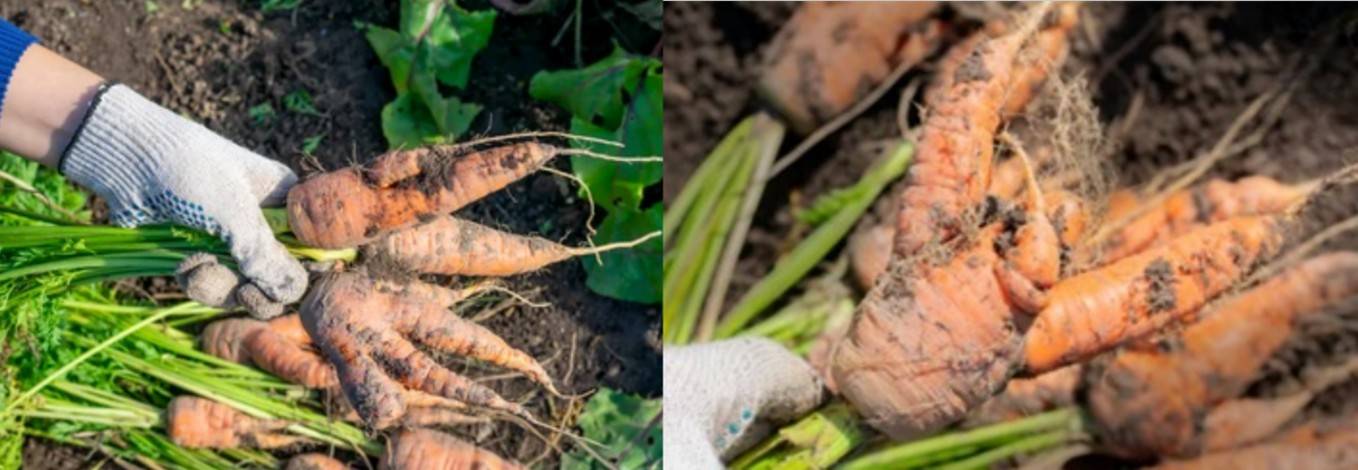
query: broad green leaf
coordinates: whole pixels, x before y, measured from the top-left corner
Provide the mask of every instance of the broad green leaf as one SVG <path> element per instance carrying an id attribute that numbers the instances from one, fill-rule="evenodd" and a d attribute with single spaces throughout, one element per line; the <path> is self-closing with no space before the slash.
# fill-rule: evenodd
<path id="1" fill-rule="evenodd" d="M 659 62 L 652 58 L 629 55 L 616 45 L 613 54 L 585 68 L 550 72 L 545 71 L 535 74 L 529 85 L 530 95 L 535 99 L 554 103 L 570 111 L 572 115 L 586 119 L 604 128 L 615 129 L 619 126 L 624 108 L 624 91 L 633 92 L 647 69 Z"/>
<path id="2" fill-rule="evenodd" d="M 414 94 L 410 93 L 399 94 L 398 98 L 384 106 L 381 115 L 383 133 L 387 140 L 389 148 L 411 148 L 438 142 L 428 139 L 432 136 L 436 138 L 441 135 L 432 117 L 425 106 L 418 102 Z"/>
<path id="3" fill-rule="evenodd" d="M 443 8 L 447 0 L 400 0 L 400 17 L 399 24 L 401 36 L 405 39 L 413 42 L 429 22 L 437 20 L 442 14 Z"/>
<path id="4" fill-rule="evenodd" d="M 602 455 L 610 459 L 618 469 L 639 469 L 648 462 L 660 462 L 663 455 L 662 429 L 659 423 L 651 427 L 651 421 L 661 412 L 661 400 L 647 400 L 637 396 L 618 392 L 605 387 L 594 394 L 586 404 L 578 422 L 584 437 L 602 445 Z M 606 468 L 584 452 L 578 450 L 563 456 L 560 468 L 564 470 L 590 470 Z M 623 452 L 627 455 L 617 455 Z"/>
<path id="5" fill-rule="evenodd" d="M 587 286 L 593 291 L 612 298 L 641 303 L 653 304 L 661 301 L 662 271 L 662 239 L 658 237 L 632 248 L 613 250 L 601 254 L 602 264 L 593 256 L 581 258 L 587 273 Z M 610 212 L 598 229 L 594 241 L 598 244 L 631 241 L 659 230 L 662 225 L 663 204 L 657 203 L 645 211 L 623 210 Z"/>
<path id="6" fill-rule="evenodd" d="M 381 62 L 388 70 L 393 84 L 398 94 L 406 91 L 411 66 L 414 60 L 414 46 L 404 40 L 400 34 L 393 30 L 376 26 L 366 26 L 365 36 L 371 46 Z"/>
<path id="7" fill-rule="evenodd" d="M 647 72 L 640 93 L 632 99 L 624 116 L 618 139 L 625 144 L 623 156 L 660 156 L 663 152 L 663 91 L 662 76 L 657 65 Z M 619 164 L 618 179 L 643 188 L 659 182 L 663 179 L 663 167 L 660 162 Z"/>
<path id="8" fill-rule="evenodd" d="M 609 211 L 638 210 L 642 195 L 641 188 L 618 180 L 617 175 L 620 164 L 586 156 L 573 156 L 571 159 L 572 171 L 589 189 L 588 196 L 592 197 L 594 203 Z M 596 126 L 578 117 L 573 117 L 571 124 L 571 133 L 574 134 L 609 139 L 616 139 L 616 132 Z M 612 146 L 576 141 L 573 146 L 608 155 L 615 155 L 618 149 Z M 581 196 L 586 195 L 585 189 L 580 189 Z"/>
<path id="9" fill-rule="evenodd" d="M 430 53 L 431 63 L 439 82 L 454 88 L 464 88 L 468 80 L 473 58 L 488 45 L 492 34 L 496 14 L 494 10 L 467 11 L 451 3 L 429 31 L 425 46 Z"/>
<path id="10" fill-rule="evenodd" d="M 435 112 L 436 122 L 439 128 L 440 135 L 449 141 L 455 140 L 467 131 L 475 117 L 482 109 L 481 105 L 474 103 L 464 103 L 455 96 L 444 97 L 440 110 L 430 109 Z"/>

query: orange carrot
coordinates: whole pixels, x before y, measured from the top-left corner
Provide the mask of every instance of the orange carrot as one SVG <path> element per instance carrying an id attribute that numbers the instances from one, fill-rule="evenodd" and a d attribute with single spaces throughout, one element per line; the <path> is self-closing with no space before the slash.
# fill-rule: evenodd
<path id="1" fill-rule="evenodd" d="M 515 462 L 504 459 L 492 453 L 450 435 L 427 429 L 413 429 L 403 431 L 388 441 L 387 451 L 382 457 L 380 468 L 387 470 L 515 470 L 523 468 Z"/>
<path id="2" fill-rule="evenodd" d="M 1358 468 L 1358 430 L 1350 428 L 1340 431 L 1309 439 L 1289 439 L 1211 454 L 1190 460 L 1168 461 L 1153 468 L 1162 470 L 1214 470 L 1219 469 L 1242 470 L 1299 469 L 1343 469 Z"/>
<path id="3" fill-rule="evenodd" d="M 1083 377 L 1084 369 L 1083 364 L 1074 364 L 1030 378 L 1016 378 L 1009 381 L 1001 393 L 991 398 L 970 413 L 966 423 L 968 427 L 1008 421 L 1074 404 L 1076 400 L 1076 393 Z"/>
<path id="4" fill-rule="evenodd" d="M 302 323 L 321 351 L 335 367 L 345 395 L 366 423 L 380 430 L 395 424 L 407 413 L 403 386 L 470 405 L 522 415 L 526 413 L 521 406 L 504 400 L 491 390 L 441 366 L 415 347 L 411 339 L 429 347 L 471 357 L 522 372 L 552 389 L 550 379 L 540 365 L 528 355 L 509 346 L 495 334 L 480 326 L 452 315 L 441 306 L 387 289 L 365 277 L 354 273 L 329 273 L 317 280 L 303 302 L 301 309 Z"/>
<path id="5" fill-rule="evenodd" d="M 1000 389 L 1009 378 L 1014 363 L 1021 358 L 1022 342 L 1012 318 L 1021 294 L 1010 295 L 1005 285 L 1014 281 L 1004 263 L 994 245 L 1005 227 L 996 223 L 982 230 L 971 245 L 942 264 L 893 260 L 886 276 L 898 277 L 900 283 L 879 282 L 859 306 L 847 336 L 837 344 L 830 373 L 841 394 L 863 415 L 866 423 L 898 440 L 926 434 L 952 423 Z"/>
<path id="6" fill-rule="evenodd" d="M 166 411 L 167 433 L 175 444 L 189 448 L 233 449 L 238 448 L 273 449 L 285 447 L 302 442 L 302 438 L 284 433 L 289 423 L 281 420 L 269 420 L 254 418 L 223 404 L 208 399 L 192 396 L 181 396 L 172 399 Z"/>
<path id="7" fill-rule="evenodd" d="M 1173 346 L 1167 351 L 1123 351 L 1097 370 L 1088 392 L 1089 409 L 1110 449 L 1126 457 L 1167 456 L 1186 457 L 1224 448 L 1234 447 L 1271 434 L 1307 400 L 1242 401 L 1225 408 L 1220 405 L 1241 395 L 1264 364 L 1291 334 L 1296 321 L 1301 317 L 1323 311 L 1326 306 L 1358 294 L 1358 252 L 1336 252 L 1312 258 L 1242 294 L 1220 304 L 1201 321 L 1187 328 L 1179 337 L 1170 339 Z M 1232 412 L 1245 414 L 1246 420 L 1229 419 Z"/>
<path id="8" fill-rule="evenodd" d="M 1273 214 L 1281 211 L 1301 200 L 1309 189 L 1306 185 L 1289 186 L 1263 176 L 1251 176 L 1233 183 L 1223 180 L 1215 179 L 1198 186 L 1171 194 L 1160 203 L 1128 221 L 1096 249 L 1099 262 L 1111 262 L 1136 253 L 1206 224 L 1236 216 Z M 1105 219 L 1116 224 L 1139 209 L 1136 196 L 1131 191 L 1123 190 L 1111 195 Z"/>
<path id="9" fill-rule="evenodd" d="M 613 245 L 590 248 L 570 248 L 543 238 L 505 233 L 483 225 L 449 216 L 440 216 L 416 226 L 395 232 L 363 247 L 364 262 L 398 267 L 411 271 L 435 274 L 491 276 L 505 276 L 529 272 L 569 258 L 607 250 L 623 245 Z"/>
<path id="10" fill-rule="evenodd" d="M 1025 335 L 1024 358 L 1026 370 L 1036 374 L 1081 361 L 1131 340 L 1146 336 L 1196 311 L 1209 300 L 1230 288 L 1259 263 L 1278 252 L 1283 240 L 1283 229 L 1278 218 L 1263 216 L 1246 216 L 1215 223 L 1182 236 L 1169 243 L 1121 260 L 1110 265 L 1063 280 L 1047 292 L 1047 303 Z"/>
<path id="11" fill-rule="evenodd" d="M 464 145 L 445 145 L 394 151 L 380 157 L 370 180 L 360 168 L 348 168 L 323 174 L 300 183 L 289 191 L 287 207 L 290 226 L 294 234 L 307 245 L 326 248 L 352 247 L 369 241 L 389 231 L 410 226 L 428 215 L 450 213 L 495 191 L 535 171 L 552 158 L 567 152 L 560 148 L 534 142 L 519 142 L 480 150 Z"/>
<path id="12" fill-rule="evenodd" d="M 1030 74 L 1017 58 L 1029 36 L 1029 24 L 1008 35 L 982 41 L 976 48 L 976 53 L 968 54 L 953 74 L 946 90 L 935 95 L 935 101 L 928 103 L 929 113 L 925 120 L 917 152 L 907 177 L 908 185 L 898 198 L 899 209 L 894 254 L 898 256 L 909 256 L 930 241 L 947 241 L 959 230 L 963 213 L 982 203 L 989 181 L 995 134 L 1011 96 L 1030 96 L 1026 92 L 1013 90 L 1016 84 L 1031 89 L 1031 82 L 1051 67 L 1043 67 Z M 1056 7 L 1057 19 L 1048 29 L 1055 37 L 1063 39 L 1074 26 L 1078 10 L 1076 4 L 1062 4 Z M 1034 41 L 1034 47 L 1047 47 L 1062 41 Z"/>
<path id="13" fill-rule="evenodd" d="M 939 39 L 937 22 L 927 19 L 936 9 L 936 2 L 912 2 L 908 3 L 809 3 L 801 5 L 780 31 L 769 47 L 769 56 L 757 88 L 759 94 L 781 113 L 796 131 L 805 134 L 848 109 L 887 77 L 896 65 L 917 63 L 933 51 Z"/>
<path id="14" fill-rule="evenodd" d="M 349 466 L 338 460 L 326 455 L 317 453 L 307 453 L 290 458 L 284 470 L 348 470 Z"/>

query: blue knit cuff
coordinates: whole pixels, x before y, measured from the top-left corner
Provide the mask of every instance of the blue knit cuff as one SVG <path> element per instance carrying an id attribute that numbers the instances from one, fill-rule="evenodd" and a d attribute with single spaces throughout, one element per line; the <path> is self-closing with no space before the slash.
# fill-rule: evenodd
<path id="1" fill-rule="evenodd" d="M 0 110 L 3 109 L 4 100 L 13 71 L 23 54 L 31 44 L 37 42 L 36 38 L 7 21 L 0 19 Z"/>

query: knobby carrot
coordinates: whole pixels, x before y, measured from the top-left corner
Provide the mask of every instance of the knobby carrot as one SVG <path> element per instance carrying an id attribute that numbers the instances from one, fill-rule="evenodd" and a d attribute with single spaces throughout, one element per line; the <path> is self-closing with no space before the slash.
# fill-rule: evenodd
<path id="1" fill-rule="evenodd" d="M 1244 400 L 1226 408 L 1220 405 L 1241 396 L 1266 361 L 1287 340 L 1300 317 L 1325 311 L 1324 307 L 1358 294 L 1358 252 L 1337 252 L 1314 257 L 1219 305 L 1171 341 L 1167 351 L 1145 350 L 1121 352 L 1096 369 L 1088 392 L 1089 409 L 1110 450 L 1128 457 L 1167 456 L 1188 457 L 1223 448 L 1236 447 L 1271 434 L 1310 399 Z M 1229 419 L 1232 413 L 1247 413 L 1244 420 Z"/>

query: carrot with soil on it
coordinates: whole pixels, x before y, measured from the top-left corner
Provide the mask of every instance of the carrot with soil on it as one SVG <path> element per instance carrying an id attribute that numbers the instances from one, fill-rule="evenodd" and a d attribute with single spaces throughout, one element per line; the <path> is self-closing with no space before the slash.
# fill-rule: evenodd
<path id="1" fill-rule="evenodd" d="M 954 82 L 931 109 L 921 139 L 921 151 L 929 154 L 911 167 L 906 188 L 897 200 L 896 236 L 888 268 L 860 304 L 848 336 L 837 347 L 831 372 L 842 394 L 861 412 L 868 424 L 898 440 L 931 432 L 956 421 L 1001 389 L 1024 351 L 1014 317 L 1021 312 L 1036 312 L 1046 304 L 1045 289 L 1059 279 L 1061 269 L 1060 238 L 1044 211 L 1045 201 L 1034 179 L 1031 159 L 1021 152 L 1030 199 L 1024 209 L 994 207 L 991 215 L 1004 219 L 982 228 L 972 239 L 953 240 L 966 212 L 982 206 L 988 186 L 993 148 L 1007 94 L 1014 81 L 1018 54 L 1054 5 L 1045 2 L 1031 12 L 1024 25 L 1008 35 L 982 42 L 954 74 Z M 956 245 L 950 259 L 932 261 L 915 256 L 927 243 L 939 241 Z M 1064 34 L 1074 27 L 1078 5 L 1061 4 L 1051 28 Z"/>
<path id="2" fill-rule="evenodd" d="M 1291 436 L 1249 447 L 1224 451 L 1187 460 L 1167 461 L 1153 468 L 1160 470 L 1214 470 L 1221 469 L 1244 470 L 1262 470 L 1286 468 L 1330 468 L 1337 469 L 1358 467 L 1358 430 L 1348 427 L 1340 431 L 1302 438 Z"/>
<path id="3" fill-rule="evenodd" d="M 386 266 L 395 266 L 408 271 L 435 274 L 483 276 L 505 276 L 529 272 L 569 258 L 636 246 L 660 235 L 656 232 L 631 241 L 586 248 L 567 247 L 544 238 L 505 233 L 480 224 L 450 216 L 438 216 L 419 225 L 392 233 L 361 248 L 365 262 Z"/>
<path id="4" fill-rule="evenodd" d="M 1173 346 L 1165 351 L 1123 351 L 1093 370 L 1088 396 L 1089 410 L 1109 449 L 1126 457 L 1168 456 L 1187 457 L 1248 443 L 1271 434 L 1309 400 L 1309 394 L 1277 400 L 1236 400 L 1256 377 L 1260 369 L 1291 334 L 1296 323 L 1304 317 L 1325 312 L 1326 307 L 1358 294 L 1358 252 L 1337 252 L 1314 257 L 1249 290 L 1223 302 L 1171 341 Z M 1230 413 L 1247 413 L 1247 426 L 1230 418 Z"/>
<path id="5" fill-rule="evenodd" d="M 516 462 L 502 458 L 495 454 L 447 434 L 427 429 L 404 430 L 389 440 L 387 450 L 380 463 L 380 468 L 386 470 L 410 469 L 429 470 L 515 470 L 523 468 Z"/>
<path id="6" fill-rule="evenodd" d="M 1012 92 L 1016 85 L 1031 90 L 1034 81 L 1051 68 L 1047 63 L 1038 68 L 1042 73 L 1025 71 L 1037 64 L 1018 60 L 1029 38 L 1035 34 L 1053 5 L 1044 2 L 1014 33 L 983 41 L 959 65 L 945 91 L 935 94 L 934 102 L 927 103 L 929 111 L 920 136 L 919 153 L 908 174 L 908 185 L 898 198 L 897 233 L 893 252 L 895 256 L 909 256 L 929 242 L 948 240 L 960 230 L 964 213 L 982 202 L 989 184 L 995 134 L 1002 122 L 1010 97 L 1023 97 L 1031 94 Z M 1034 47 L 1064 46 L 1064 38 L 1074 26 L 1078 16 L 1078 4 L 1055 5 L 1056 21 L 1047 29 L 1057 40 L 1034 41 Z"/>
<path id="7" fill-rule="evenodd" d="M 1131 340 L 1143 337 L 1195 312 L 1209 300 L 1234 286 L 1257 265 L 1277 253 L 1283 244 L 1285 225 L 1281 218 L 1266 216 L 1247 216 L 1233 218 L 1195 230 L 1170 242 L 1100 268 L 1062 280 L 1047 292 L 1047 302 L 1025 334 L 1024 368 L 1031 373 L 1040 373 L 1086 359 Z"/>
<path id="8" fill-rule="evenodd" d="M 801 5 L 770 44 L 770 52 L 756 89 L 762 98 L 776 109 L 797 132 L 805 134 L 853 106 L 876 84 L 881 83 L 897 65 L 918 63 L 933 51 L 938 41 L 938 23 L 930 18 L 937 8 L 937 2 L 909 2 L 905 3 L 809 3 Z"/>
<path id="9" fill-rule="evenodd" d="M 166 427 L 172 443 L 188 448 L 233 449 L 241 448 L 262 449 L 277 449 L 304 442 L 303 438 L 283 432 L 291 423 L 281 420 L 269 420 L 252 417 L 226 405 L 204 398 L 193 396 L 181 396 L 172 399 L 166 410 Z"/>
<path id="10" fill-rule="evenodd" d="M 370 169 L 348 168 L 325 173 L 300 183 L 289 191 L 287 205 L 289 226 L 298 239 L 311 246 L 326 248 L 352 247 L 365 243 L 391 231 L 411 226 L 431 215 L 450 213 L 506 186 L 539 169 L 555 156 L 574 155 L 630 162 L 649 162 L 658 160 L 652 157 L 610 157 L 582 149 L 566 148 L 530 141 L 525 141 L 478 149 L 479 142 L 424 147 L 406 150 L 395 150 L 380 156 Z M 481 142 L 501 141 L 505 139 L 493 138 Z"/>
<path id="11" fill-rule="evenodd" d="M 406 387 L 473 406 L 524 416 L 528 413 L 519 405 L 505 400 L 491 390 L 443 367 L 415 347 L 414 342 L 445 352 L 467 356 L 523 373 L 558 394 L 542 366 L 529 355 L 511 347 L 502 339 L 480 325 L 453 315 L 442 306 L 408 295 L 355 273 L 329 273 L 316 280 L 301 306 L 302 323 L 320 350 L 336 368 L 344 393 L 364 421 L 375 428 L 382 429 L 398 423 L 407 411 Z"/>
<path id="12" fill-rule="evenodd" d="M 1008 421 L 1067 406 L 1073 405 L 1076 401 L 1076 394 L 1084 374 L 1084 364 L 1074 364 L 1030 378 L 1016 378 L 1009 381 L 1002 392 L 989 399 L 969 414 L 965 427 L 973 427 Z"/>
<path id="13" fill-rule="evenodd" d="M 1110 195 L 1105 220 L 1119 220 L 1140 210 L 1142 214 L 1130 220 L 1115 231 L 1101 244 L 1084 256 L 1089 259 L 1097 258 L 1101 262 L 1112 262 L 1166 241 L 1207 223 L 1224 220 L 1232 216 L 1274 214 L 1289 208 L 1307 195 L 1313 188 L 1315 183 L 1288 185 L 1264 176 L 1252 176 L 1233 182 L 1217 179 L 1168 195 L 1156 206 L 1141 210 L 1136 194 L 1130 190 L 1119 190 Z"/>
<path id="14" fill-rule="evenodd" d="M 238 363 L 256 366 L 289 382 L 329 393 L 343 393 L 340 381 L 333 367 L 316 351 L 301 323 L 300 315 L 290 314 L 266 322 L 245 318 L 218 320 L 204 329 L 204 349 L 211 354 Z M 401 401 L 411 410 L 400 419 L 401 424 L 407 426 L 485 422 L 485 418 L 466 414 L 467 404 L 413 390 L 403 390 Z M 360 417 L 346 400 L 339 400 L 335 411 L 340 418 L 347 421 L 361 421 Z"/>

